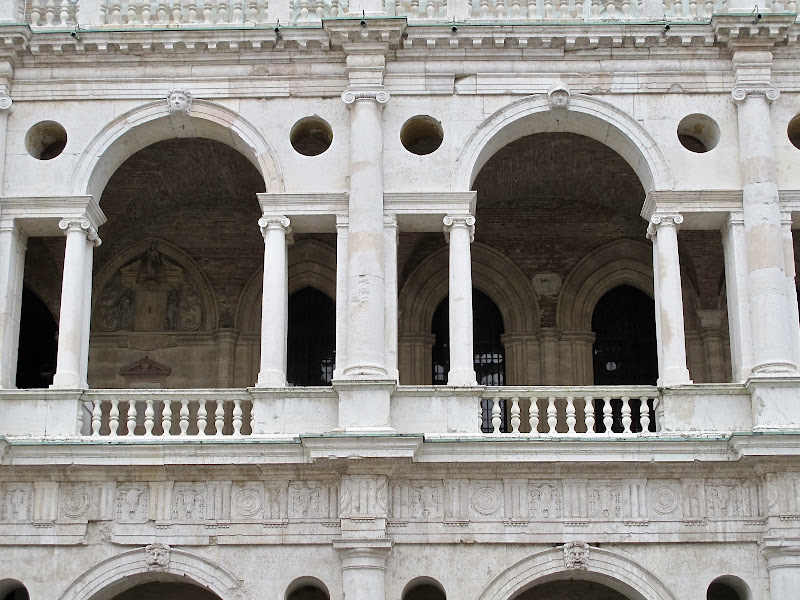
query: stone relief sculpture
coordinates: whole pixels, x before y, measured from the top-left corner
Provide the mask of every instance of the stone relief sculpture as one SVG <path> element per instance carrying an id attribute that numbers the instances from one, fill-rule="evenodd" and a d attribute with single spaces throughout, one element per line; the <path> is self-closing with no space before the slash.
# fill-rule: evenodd
<path id="1" fill-rule="evenodd" d="M 118 270 L 101 291 L 95 312 L 95 326 L 103 332 L 134 331 L 156 332 L 163 331 L 197 331 L 203 326 L 204 312 L 202 298 L 192 283 L 187 280 L 186 270 L 161 252 L 154 241 L 147 251 L 128 262 Z"/>
<path id="2" fill-rule="evenodd" d="M 145 551 L 147 555 L 146 561 L 149 571 L 165 571 L 169 564 L 170 554 L 170 546 L 162 543 L 154 543 L 145 547 Z"/>
<path id="3" fill-rule="evenodd" d="M 564 558 L 565 568 L 569 570 L 584 570 L 588 569 L 589 563 L 589 545 L 584 542 L 570 542 L 564 545 Z"/>
<path id="4" fill-rule="evenodd" d="M 170 115 L 183 113 L 188 115 L 191 109 L 192 97 L 188 90 L 170 89 L 166 100 L 168 107 L 168 111 Z"/>
<path id="5" fill-rule="evenodd" d="M 552 86 L 548 92 L 548 97 L 551 109 L 560 109 L 562 110 L 567 108 L 571 97 L 571 92 L 565 83 L 559 81 Z"/>

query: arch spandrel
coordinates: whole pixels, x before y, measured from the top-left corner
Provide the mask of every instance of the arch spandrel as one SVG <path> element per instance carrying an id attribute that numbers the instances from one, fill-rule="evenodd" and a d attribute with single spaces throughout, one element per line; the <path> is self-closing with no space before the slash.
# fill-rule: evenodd
<path id="1" fill-rule="evenodd" d="M 255 126 L 227 107 L 209 101 L 194 99 L 189 115 L 170 115 L 166 101 L 162 100 L 146 104 L 121 115 L 107 125 L 88 143 L 77 164 L 72 182 L 72 192 L 77 195 L 91 194 L 98 202 L 106 185 L 117 169 L 130 157 L 141 149 L 158 142 L 175 138 L 207 138 L 226 144 L 241 153 L 256 167 L 263 177 L 266 190 L 270 192 L 283 192 L 283 182 L 277 155 Z"/>
<path id="2" fill-rule="evenodd" d="M 540 313 L 537 299 L 531 285 L 513 261 L 498 251 L 479 243 L 473 243 L 471 249 L 473 286 L 487 295 L 496 304 L 502 315 L 505 331 L 515 333 L 534 332 L 538 329 Z M 407 279 L 399 295 L 400 333 L 429 333 L 434 312 L 439 304 L 448 294 L 449 249 L 445 247 L 425 258 Z"/>
<path id="3" fill-rule="evenodd" d="M 572 95 L 567 109 L 552 110 L 548 96 L 537 95 L 520 99 L 498 110 L 481 123 L 467 140 L 457 160 L 451 181 L 451 190 L 469 190 L 481 169 L 498 150 L 519 138 L 544 132 L 564 132 L 584 135 L 605 144 L 620 155 L 632 168 L 639 178 L 645 191 L 672 189 L 674 183 L 667 160 L 650 134 L 634 118 L 611 104 L 590 96 Z"/>
<path id="4" fill-rule="evenodd" d="M 116 595 L 141 583 L 156 581 L 183 581 L 207 588 L 224 600 L 251 600 L 251 596 L 243 587 L 241 582 L 228 571 L 216 563 L 186 551 L 173 548 L 169 548 L 157 558 L 149 546 L 127 551 L 104 560 L 87 570 L 67 587 L 57 600 L 110 600 Z"/>
<path id="5" fill-rule="evenodd" d="M 522 592 L 542 583 L 562 579 L 580 579 L 600 583 L 625 595 L 632 600 L 677 600 L 667 587 L 652 572 L 620 553 L 603 548 L 590 547 L 584 569 L 567 568 L 563 546 L 545 550 L 522 559 L 495 577 L 484 589 L 476 600 L 511 600 Z"/>

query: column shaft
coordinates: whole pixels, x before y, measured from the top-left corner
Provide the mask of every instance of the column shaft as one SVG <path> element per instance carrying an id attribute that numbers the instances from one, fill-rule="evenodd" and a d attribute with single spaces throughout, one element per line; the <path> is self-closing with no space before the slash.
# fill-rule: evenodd
<path id="1" fill-rule="evenodd" d="M 734 89 L 734 98 L 738 100 L 739 148 L 743 179 L 743 215 L 747 253 L 748 283 L 749 287 L 753 351 L 753 372 L 794 371 L 796 367 L 791 347 L 790 331 L 785 324 L 790 315 L 787 299 L 783 241 L 773 149 L 769 103 L 766 93 L 751 94 Z"/>
<path id="2" fill-rule="evenodd" d="M 790 336 L 790 344 L 794 363 L 800 367 L 800 314 L 797 295 L 793 237 L 791 226 L 792 222 L 790 214 L 784 214 L 782 221 L 782 228 L 784 248 L 784 259 L 786 283 L 786 294 L 789 314 L 788 325 Z"/>
<path id="3" fill-rule="evenodd" d="M 349 222 L 347 216 L 337 214 L 337 222 L 336 226 L 337 234 L 336 273 L 336 337 L 335 364 L 334 379 L 339 379 L 347 362 L 348 298 L 348 268 L 347 263 L 349 252 L 348 244 Z"/>
<path id="4" fill-rule="evenodd" d="M 84 351 L 88 352 L 88 324 L 85 323 L 88 313 L 85 303 L 90 303 L 91 269 L 92 260 L 91 255 L 94 245 L 99 243 L 99 238 L 88 220 L 69 220 L 65 219 L 58 224 L 66 235 L 66 242 L 62 286 L 57 359 L 57 367 L 52 387 L 61 388 L 79 388 L 85 385 L 84 369 L 88 366 L 88 359 L 83 356 Z"/>
<path id="5" fill-rule="evenodd" d="M 658 349 L 659 378 L 658 385 L 665 386 L 691 383 L 687 367 L 685 333 L 677 233 L 677 227 L 683 220 L 682 216 L 677 214 L 656 214 L 651 219 L 647 235 L 652 239 L 654 252 L 653 258 L 657 345 Z"/>
<path id="6" fill-rule="evenodd" d="M 259 223 L 265 243 L 261 335 L 261 359 L 257 387 L 286 387 L 288 315 L 288 255 L 287 248 L 288 236 L 291 232 L 288 219 L 281 216 L 267 217 L 260 218 Z"/>
<path id="7" fill-rule="evenodd" d="M 0 389 L 15 388 L 18 352 L 24 265 L 27 237 L 15 222 L 0 225 Z"/>
<path id="8" fill-rule="evenodd" d="M 80 362 L 80 374 L 81 388 L 89 389 L 88 380 L 89 349 L 91 322 L 91 308 L 93 264 L 93 242 L 86 239 L 87 248 L 85 253 L 83 303 L 82 328 L 81 339 Z"/>
<path id="9" fill-rule="evenodd" d="M 341 558 L 343 597 L 349 600 L 385 600 L 385 562 L 391 551 L 392 543 L 387 537 L 376 539 L 358 539 L 338 540 L 334 542 L 334 547 L 338 552 Z"/>
<path id="10" fill-rule="evenodd" d="M 349 212 L 347 365 L 343 371 L 344 378 L 386 378 L 385 308 L 385 279 L 382 150 L 382 107 L 374 97 L 354 99 L 351 106 L 351 159 Z"/>
<path id="11" fill-rule="evenodd" d="M 386 357 L 385 362 L 388 375 L 392 379 L 398 380 L 398 303 L 397 258 L 398 232 L 396 215 L 386 215 L 384 222 L 384 247 L 385 269 L 385 306 L 384 310 L 385 326 L 385 341 Z"/>
<path id="12" fill-rule="evenodd" d="M 444 219 L 445 231 L 449 244 L 449 295 L 450 369 L 448 377 L 448 385 L 457 386 L 465 386 L 476 385 L 476 375 L 474 369 L 472 288 L 470 244 L 473 240 L 475 219 L 471 216 L 463 216 L 455 217 L 449 216 Z"/>
<path id="13" fill-rule="evenodd" d="M 726 288 L 730 342 L 732 382 L 745 382 L 752 372 L 752 350 L 750 314 L 750 303 L 748 287 L 746 245 L 743 216 L 739 213 L 730 213 L 722 232 L 726 282 Z"/>

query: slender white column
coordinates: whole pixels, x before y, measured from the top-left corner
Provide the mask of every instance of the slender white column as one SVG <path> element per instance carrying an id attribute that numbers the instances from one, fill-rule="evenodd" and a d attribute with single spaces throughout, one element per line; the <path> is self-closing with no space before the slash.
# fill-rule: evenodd
<path id="1" fill-rule="evenodd" d="M 290 220 L 282 216 L 265 216 L 258 221 L 265 242 L 261 337 L 261 355 L 260 370 L 256 387 L 286 387 L 288 315 L 288 256 L 287 247 L 291 240 Z"/>
<path id="2" fill-rule="evenodd" d="M 385 306 L 384 311 L 385 325 L 386 366 L 389 377 L 398 380 L 398 305 L 397 260 L 398 234 L 397 219 L 395 215 L 386 215 L 384 219 L 384 247 L 385 269 Z"/>
<path id="3" fill-rule="evenodd" d="M 378 539 L 363 539 L 343 540 L 334 542 L 334 547 L 339 553 L 341 560 L 343 595 L 347 600 L 385 600 L 385 582 L 386 560 L 391 552 L 392 541 L 386 537 Z"/>
<path id="4" fill-rule="evenodd" d="M 788 326 L 790 334 L 790 342 L 794 363 L 800 367 L 800 312 L 798 308 L 798 303 L 794 254 L 791 213 L 783 213 L 782 218 L 782 226 L 786 283 L 786 294 L 789 313 Z"/>
<path id="5" fill-rule="evenodd" d="M 88 380 L 88 373 L 89 351 L 91 316 L 91 305 L 93 272 L 93 251 L 94 243 L 87 239 L 86 243 L 90 247 L 86 249 L 85 260 L 84 294 L 82 324 L 80 363 L 81 388 L 89 389 Z"/>
<path id="6" fill-rule="evenodd" d="M 771 87 L 755 89 L 736 87 L 732 93 L 738 109 L 739 148 L 743 186 L 743 213 L 747 256 L 748 284 L 750 300 L 754 372 L 783 372 L 796 370 L 790 329 L 785 324 L 791 316 L 787 298 L 784 246 L 773 150 L 769 102 L 778 98 L 778 91 Z"/>
<path id="7" fill-rule="evenodd" d="M 783 542 L 768 540 L 762 550 L 767 562 L 767 570 L 769 574 L 770 596 L 771 600 L 784 600 L 797 597 L 797 591 L 800 586 L 800 549 L 799 540 L 794 536 L 789 536 Z"/>
<path id="8" fill-rule="evenodd" d="M 88 352 L 88 326 L 86 322 L 88 314 L 85 303 L 90 303 L 91 269 L 93 248 L 100 245 L 100 240 L 94 227 L 88 219 L 63 219 L 58 225 L 66 233 L 66 243 L 62 285 L 57 361 L 57 367 L 52 386 L 56 388 L 79 388 L 85 385 L 85 369 L 88 364 L 88 358 L 84 356 L 84 352 Z"/>
<path id="9" fill-rule="evenodd" d="M 443 219 L 445 236 L 449 244 L 449 295 L 450 369 L 448 376 L 448 386 L 467 386 L 476 385 L 476 376 L 474 368 L 471 260 L 470 245 L 474 238 L 475 217 L 471 216 L 447 216 Z"/>
<path id="10" fill-rule="evenodd" d="M 750 315 L 750 304 L 748 288 L 747 259 L 743 214 L 739 213 L 730 213 L 722 230 L 722 234 L 726 279 L 726 288 L 731 356 L 732 382 L 745 382 L 752 372 L 752 349 Z"/>
<path id="11" fill-rule="evenodd" d="M 657 344 L 658 348 L 659 386 L 667 386 L 691 383 L 687 367 L 684 323 L 677 230 L 684 218 L 679 214 L 670 214 L 658 213 L 652 216 L 647 232 L 647 237 L 652 240 L 654 252 L 653 257 Z"/>
<path id="12" fill-rule="evenodd" d="M 6 223 L 0 223 L 0 389 L 15 388 L 17 365 L 23 279 L 24 261 L 27 239 L 26 235 L 15 221 L 11 220 Z"/>
<path id="13" fill-rule="evenodd" d="M 334 379 L 339 379 L 347 362 L 347 348 L 348 289 L 347 285 L 348 277 L 348 268 L 347 263 L 349 252 L 348 246 L 349 220 L 346 215 L 337 215 L 336 229 L 337 233 L 337 251 L 336 260 L 337 264 L 336 303 L 336 354 Z"/>
<path id="14" fill-rule="evenodd" d="M 343 371 L 343 377 L 349 379 L 386 379 L 388 375 L 386 365 L 385 318 L 385 271 L 383 210 L 382 107 L 388 100 L 388 93 L 382 90 L 358 91 L 346 90 L 341 98 L 351 107 L 351 157 L 349 211 L 347 363 Z"/>

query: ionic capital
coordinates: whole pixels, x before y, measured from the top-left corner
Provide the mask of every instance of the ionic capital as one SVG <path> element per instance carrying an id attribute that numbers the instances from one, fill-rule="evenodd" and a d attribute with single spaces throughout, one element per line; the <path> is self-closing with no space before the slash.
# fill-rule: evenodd
<path id="1" fill-rule="evenodd" d="M 743 101 L 749 97 L 763 97 L 771 102 L 777 100 L 780 94 L 778 89 L 770 85 L 763 86 L 738 86 L 734 87 L 731 93 L 734 100 L 738 102 Z"/>
<path id="2" fill-rule="evenodd" d="M 12 105 L 12 100 L 7 93 L 0 93 L 0 111 L 9 110 Z"/>
<path id="3" fill-rule="evenodd" d="M 85 234 L 87 241 L 92 243 L 96 247 L 100 246 L 102 241 L 99 237 L 95 227 L 93 226 L 88 218 L 84 217 L 85 218 L 71 219 L 70 218 L 62 219 L 59 223 L 59 228 L 65 232 L 65 235 L 71 232 L 79 231 Z"/>
<path id="4" fill-rule="evenodd" d="M 264 216 L 259 219 L 258 224 L 261 231 L 262 237 L 266 237 L 267 231 L 279 229 L 285 234 L 287 243 L 293 243 L 292 230 L 290 226 L 290 221 L 287 217 L 281 216 Z"/>
<path id="5" fill-rule="evenodd" d="M 462 215 L 454 216 L 448 215 L 443 218 L 443 229 L 446 240 L 449 244 L 450 238 L 450 231 L 454 228 L 464 227 L 468 229 L 470 236 L 470 242 L 474 242 L 475 218 L 470 215 Z"/>
<path id="6" fill-rule="evenodd" d="M 388 103 L 390 97 L 389 92 L 382 88 L 355 88 L 347 88 L 341 95 L 343 101 L 346 105 L 351 106 L 359 101 L 373 101 L 382 106 Z"/>
<path id="7" fill-rule="evenodd" d="M 683 221 L 684 219 L 682 215 L 678 213 L 656 213 L 651 218 L 647 230 L 647 238 L 652 239 L 656 236 L 659 228 L 664 227 L 673 227 L 677 229 Z"/>

